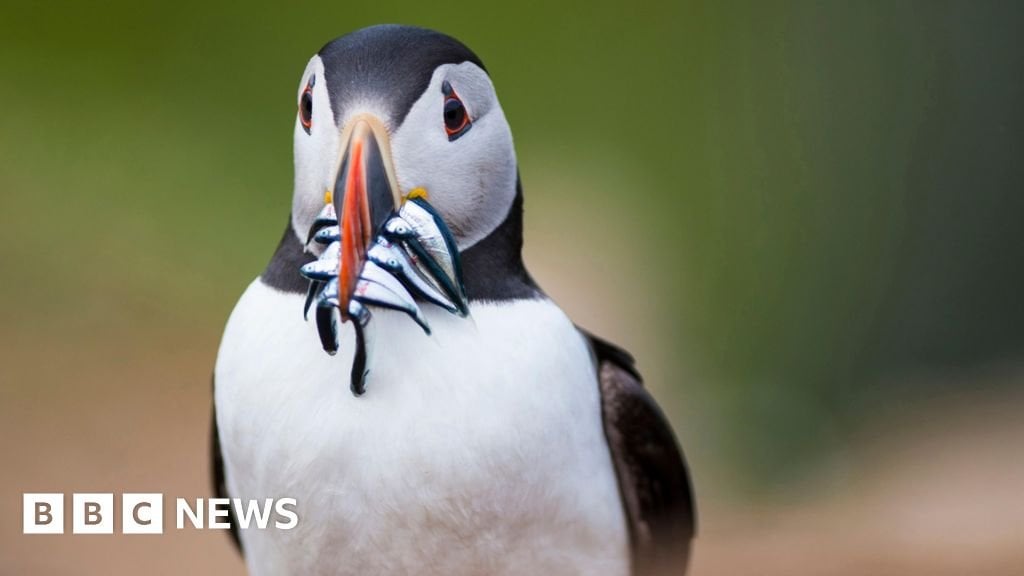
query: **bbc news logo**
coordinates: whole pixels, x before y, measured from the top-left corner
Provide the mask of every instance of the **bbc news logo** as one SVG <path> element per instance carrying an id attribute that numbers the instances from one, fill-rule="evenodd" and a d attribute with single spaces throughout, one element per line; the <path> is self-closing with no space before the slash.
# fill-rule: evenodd
<path id="1" fill-rule="evenodd" d="M 251 500 L 220 498 L 197 498 L 194 502 L 178 497 L 175 501 L 175 529 L 182 530 L 188 524 L 197 529 L 230 529 L 229 515 L 232 511 L 239 528 L 247 528 L 289 530 L 297 526 L 296 499 L 290 498 Z M 120 531 L 124 534 L 162 534 L 164 530 L 164 495 L 160 493 L 123 493 L 120 499 Z M 72 534 L 113 534 L 116 514 L 114 493 L 73 493 L 71 500 Z M 65 495 L 61 493 L 24 493 L 23 498 L 23 534 L 63 534 L 65 529 Z"/>

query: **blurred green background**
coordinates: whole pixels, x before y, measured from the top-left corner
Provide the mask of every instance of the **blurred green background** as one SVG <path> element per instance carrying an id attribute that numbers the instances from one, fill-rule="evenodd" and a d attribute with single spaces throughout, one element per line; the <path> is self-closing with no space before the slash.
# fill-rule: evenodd
<path id="1" fill-rule="evenodd" d="M 650 385 L 670 415 L 694 467 L 699 498 L 728 508 L 803 500 L 807 493 L 842 492 L 856 474 L 856 445 L 918 422 L 945 422 L 944 413 L 914 411 L 943 397 L 959 407 L 1018 398 L 1024 349 L 1024 193 L 1024 5 L 1013 2 L 961 2 L 515 3 L 500 6 L 408 1 L 393 3 L 325 2 L 264 5 L 201 2 L 9 3 L 0 10 L 0 367 L 5 421 L 38 416 L 50 400 L 69 396 L 101 369 L 115 381 L 87 400 L 101 404 L 128 389 L 145 394 L 148 365 L 202 404 L 222 324 L 246 284 L 262 270 L 280 236 L 290 207 L 295 85 L 308 58 L 332 37 L 372 23 L 399 22 L 441 29 L 470 45 L 488 66 L 514 132 L 527 203 L 527 265 L 577 321 L 636 352 Z M 97 436 L 67 432 L 59 442 L 84 444 Z"/>

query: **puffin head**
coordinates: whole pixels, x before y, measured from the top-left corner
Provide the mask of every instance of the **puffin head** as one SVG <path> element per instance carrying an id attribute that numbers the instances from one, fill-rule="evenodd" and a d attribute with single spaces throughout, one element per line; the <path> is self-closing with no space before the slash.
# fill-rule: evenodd
<path id="1" fill-rule="evenodd" d="M 291 225 L 302 242 L 325 203 L 333 202 L 343 226 L 376 228 L 409 196 L 424 196 L 448 225 L 467 263 L 467 291 L 486 298 L 494 278 L 473 279 L 474 261 L 491 268 L 498 266 L 521 268 L 521 212 L 516 159 L 511 132 L 490 78 L 480 59 L 461 42 L 435 31 L 396 25 L 380 25 L 359 30 L 329 42 L 309 60 L 296 91 L 297 110 L 294 131 L 295 178 Z M 492 268 L 479 274 L 493 274 L 500 271 Z"/>

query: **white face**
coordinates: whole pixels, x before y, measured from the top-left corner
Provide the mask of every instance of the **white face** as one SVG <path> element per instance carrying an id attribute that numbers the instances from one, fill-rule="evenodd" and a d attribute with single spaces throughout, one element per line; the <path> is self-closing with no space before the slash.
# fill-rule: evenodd
<path id="1" fill-rule="evenodd" d="M 319 56 L 314 56 L 306 67 L 297 95 L 298 104 L 311 80 L 312 113 L 308 134 L 300 116 L 296 119 L 294 139 L 295 185 L 292 213 L 293 225 L 301 242 L 324 202 L 324 194 L 334 186 L 341 144 L 340 135 L 349 120 L 357 115 L 370 114 L 380 119 L 387 128 L 396 177 L 403 197 L 416 188 L 426 189 L 431 204 L 439 211 L 454 234 L 461 250 L 465 250 L 491 233 L 506 217 L 516 195 L 517 166 L 511 133 L 490 79 L 482 69 L 470 62 L 442 65 L 435 69 L 428 86 L 415 102 L 399 127 L 388 115 L 386 103 L 372 98 L 357 102 L 346 102 L 342 118 L 336 124 L 330 100 L 323 63 Z M 443 89 L 447 82 L 469 117 L 469 125 L 452 140 L 446 127 L 445 105 L 448 98 Z"/>

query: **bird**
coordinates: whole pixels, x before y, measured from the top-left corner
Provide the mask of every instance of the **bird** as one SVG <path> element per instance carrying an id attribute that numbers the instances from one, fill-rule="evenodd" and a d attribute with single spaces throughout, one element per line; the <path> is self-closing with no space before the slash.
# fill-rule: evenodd
<path id="1" fill-rule="evenodd" d="M 523 263 L 523 191 L 511 130 L 484 62 L 463 43 L 441 32 L 403 25 L 377 25 L 351 32 L 327 43 L 308 61 L 295 94 L 293 197 L 286 228 L 265 270 L 249 284 L 227 319 L 213 375 L 212 471 L 217 496 L 247 500 L 293 497 L 298 520 L 290 530 L 239 526 L 232 513 L 232 535 L 251 574 L 614 575 L 684 574 L 696 531 L 696 513 L 689 469 L 672 427 L 643 382 L 631 354 L 577 326 L 533 280 Z M 371 267 L 366 252 L 373 243 L 371 232 L 415 209 L 436 219 L 457 269 L 431 285 L 449 287 L 431 303 L 410 288 L 418 324 L 410 322 L 411 308 L 349 305 L 361 294 L 359 271 Z M 315 293 L 305 275 L 329 250 L 309 238 L 334 234 L 332 258 L 341 258 L 329 299 L 318 282 L 317 310 L 327 310 L 323 325 L 303 315 Z M 364 344 L 357 317 L 364 308 L 373 313 Z M 422 268 L 426 260 L 399 252 Z"/>

